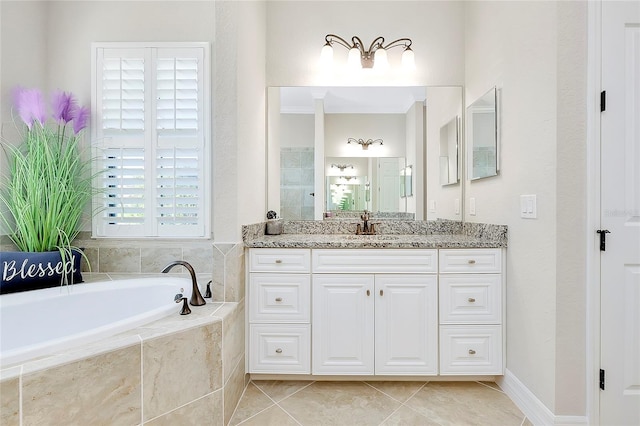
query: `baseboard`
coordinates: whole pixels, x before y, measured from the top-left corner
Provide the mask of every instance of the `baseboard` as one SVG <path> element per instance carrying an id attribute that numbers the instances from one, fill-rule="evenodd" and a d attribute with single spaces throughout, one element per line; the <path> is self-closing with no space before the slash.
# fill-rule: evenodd
<path id="1" fill-rule="evenodd" d="M 510 371 L 506 370 L 505 375 L 496 381 L 502 389 L 512 400 L 525 415 L 532 424 L 546 426 L 555 426 L 588 425 L 588 418 L 585 416 L 557 416 L 552 412 Z"/>

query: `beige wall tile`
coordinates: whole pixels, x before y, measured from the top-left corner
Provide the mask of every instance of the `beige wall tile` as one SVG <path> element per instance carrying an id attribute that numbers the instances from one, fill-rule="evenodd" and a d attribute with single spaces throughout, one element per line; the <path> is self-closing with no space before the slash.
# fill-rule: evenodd
<path id="1" fill-rule="evenodd" d="M 224 271 L 225 265 L 225 253 L 233 246 L 229 244 L 218 244 L 214 246 L 212 257 L 213 264 L 212 279 L 212 284 L 213 300 L 223 302 L 225 295 Z"/>
<path id="2" fill-rule="evenodd" d="M 245 349 L 245 312 L 244 303 L 236 305 L 235 309 L 228 315 L 224 317 L 223 324 L 223 347 L 224 373 L 224 378 L 225 384 L 229 379 L 230 375 L 235 367 L 240 358 L 244 355 Z"/>
<path id="3" fill-rule="evenodd" d="M 83 251 L 87 259 L 83 258 L 81 262 L 81 272 L 99 272 L 99 248 L 84 248 Z M 87 264 L 87 260 L 88 260 L 90 267 Z"/>
<path id="4" fill-rule="evenodd" d="M 20 422 L 19 386 L 19 378 L 15 377 L 10 379 L 4 380 L 0 383 L 0 424 L 4 426 L 18 426 Z"/>
<path id="5" fill-rule="evenodd" d="M 223 389 L 217 391 L 207 395 L 173 411 L 165 415 L 160 416 L 144 424 L 152 426 L 200 425 L 205 424 L 209 426 L 223 426 Z"/>
<path id="6" fill-rule="evenodd" d="M 245 271 L 244 244 L 237 244 L 225 257 L 224 279 L 225 287 L 225 301 L 230 302 L 239 302 L 245 297 Z"/>
<path id="7" fill-rule="evenodd" d="M 51 368 L 44 371 L 25 375 L 23 379 L 23 424 L 28 425 L 90 425 L 138 424 L 141 420 L 141 405 L 140 345 L 137 345 L 90 357 L 83 360 Z"/>
<path id="8" fill-rule="evenodd" d="M 197 273 L 211 273 L 213 270 L 213 244 L 206 244 L 206 245 L 191 247 L 183 247 L 183 259 L 191 264 Z"/>
<path id="9" fill-rule="evenodd" d="M 147 272 L 154 273 L 161 272 L 163 268 L 173 261 L 182 260 L 182 248 L 178 247 L 169 247 L 149 248 L 143 247 L 141 250 L 141 272 L 145 273 Z M 170 271 L 172 272 L 181 270 L 182 268 L 175 267 Z"/>
<path id="10" fill-rule="evenodd" d="M 229 379 L 226 383 L 224 389 L 224 425 L 228 424 L 242 395 L 244 388 L 244 379 L 245 373 L 244 369 L 245 365 L 245 360 L 243 355 L 232 372 Z"/>
<path id="11" fill-rule="evenodd" d="M 115 272 L 140 273 L 140 248 L 125 248 L 103 247 L 99 251 L 99 272 Z"/>
<path id="12" fill-rule="evenodd" d="M 176 333 L 144 341 L 143 346 L 143 360 L 144 420 L 154 418 L 219 389 L 222 387 L 222 356 L 221 352 L 222 334 L 222 327 L 220 321 Z"/>

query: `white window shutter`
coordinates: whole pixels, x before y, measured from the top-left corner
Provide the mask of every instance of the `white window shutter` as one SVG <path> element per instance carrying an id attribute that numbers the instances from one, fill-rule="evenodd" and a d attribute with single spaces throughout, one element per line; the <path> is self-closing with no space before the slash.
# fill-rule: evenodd
<path id="1" fill-rule="evenodd" d="M 102 210 L 95 220 L 96 236 L 115 237 L 206 237 L 208 214 L 205 210 L 208 181 L 204 160 L 208 157 L 207 128 L 210 119 L 204 115 L 207 96 L 205 80 L 205 49 L 201 47 L 150 47 L 140 48 L 96 48 L 96 75 L 94 92 L 97 130 L 94 134 L 100 166 L 103 171 L 99 176 L 103 192 L 98 199 L 98 207 Z"/>

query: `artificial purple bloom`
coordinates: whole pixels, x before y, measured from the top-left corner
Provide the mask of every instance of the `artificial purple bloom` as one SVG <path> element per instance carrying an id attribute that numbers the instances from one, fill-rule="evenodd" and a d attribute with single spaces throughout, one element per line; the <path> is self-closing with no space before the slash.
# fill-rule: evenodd
<path id="1" fill-rule="evenodd" d="M 18 114 L 30 130 L 35 120 L 38 121 L 42 127 L 46 119 L 45 106 L 43 100 L 42 93 L 37 89 L 28 89 L 21 87 L 16 87 L 13 91 L 13 102 Z"/>
<path id="2" fill-rule="evenodd" d="M 52 98 L 53 118 L 58 122 L 64 125 L 73 119 L 76 113 L 78 106 L 73 94 L 57 90 L 59 91 L 53 92 Z"/>
<path id="3" fill-rule="evenodd" d="M 86 107 L 81 107 L 77 109 L 75 115 L 73 118 L 73 123 L 74 133 L 77 134 L 88 125 L 90 110 Z"/>

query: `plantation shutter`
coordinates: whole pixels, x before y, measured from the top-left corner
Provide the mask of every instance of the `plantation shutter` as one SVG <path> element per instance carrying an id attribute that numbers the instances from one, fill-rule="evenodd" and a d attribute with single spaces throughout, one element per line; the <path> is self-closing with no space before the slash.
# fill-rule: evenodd
<path id="1" fill-rule="evenodd" d="M 207 156 L 205 114 L 205 49 L 201 47 L 167 47 L 121 48 L 96 48 L 96 78 L 95 89 L 96 122 L 95 143 L 100 170 L 99 179 L 103 192 L 97 201 L 100 214 L 96 217 L 94 231 L 97 236 L 114 237 L 205 237 L 207 227 L 205 191 L 207 180 L 204 160 Z"/>

